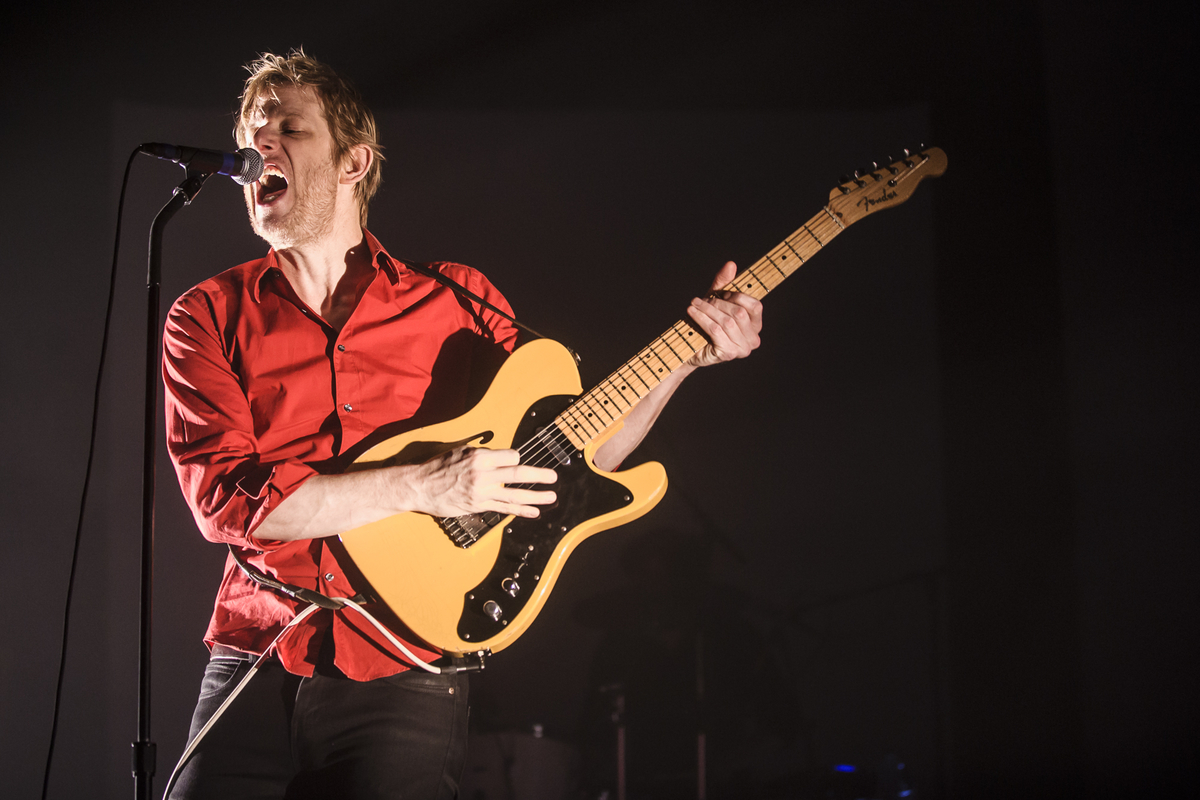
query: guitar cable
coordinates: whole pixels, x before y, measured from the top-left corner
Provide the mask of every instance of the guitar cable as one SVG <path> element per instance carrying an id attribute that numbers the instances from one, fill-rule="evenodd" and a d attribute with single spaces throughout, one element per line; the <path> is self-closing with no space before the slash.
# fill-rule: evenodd
<path id="1" fill-rule="evenodd" d="M 272 578 L 246 562 L 230 545 L 230 551 L 238 565 L 252 580 L 298 599 L 309 600 L 310 604 L 290 621 L 256 660 L 248 672 L 188 744 L 173 770 L 164 789 L 163 798 L 167 800 L 181 770 L 214 725 L 276 649 L 278 644 L 286 634 L 313 613 L 321 609 L 332 610 L 350 609 L 360 614 L 378 630 L 393 646 L 407 657 L 415 667 L 434 674 L 451 674 L 484 670 L 484 651 L 477 652 L 475 661 L 461 664 L 455 663 L 439 666 L 427 663 L 414 654 L 368 611 L 359 604 L 366 599 L 360 594 L 353 598 L 331 597 L 317 591 L 304 589 Z"/>
<path id="2" fill-rule="evenodd" d="M 294 617 L 255 661 L 252 667 L 185 748 L 171 774 L 164 790 L 163 799 L 167 800 L 180 772 L 207 734 L 275 650 L 280 640 L 301 622 L 319 609 L 334 611 L 350 609 L 364 617 L 386 640 L 409 660 L 414 667 L 433 674 L 449 674 L 483 670 L 486 650 L 473 654 L 475 660 L 438 666 L 426 662 L 417 656 L 387 628 L 360 604 L 369 599 L 360 592 L 353 598 L 331 597 L 315 590 L 306 589 L 271 577 L 247 562 L 233 545 L 229 544 L 229 552 L 242 571 L 253 581 L 309 605 Z M 547 338 L 460 284 L 425 265 L 397 259 L 412 270 L 431 278 L 484 307 L 538 338 Z M 568 348 L 578 364 L 581 357 Z"/>
<path id="3" fill-rule="evenodd" d="M 417 667 L 433 674 L 451 674 L 463 671 L 478 671 L 483 669 L 485 651 L 479 651 L 475 656 L 477 661 L 470 664 L 439 666 L 427 663 L 418 657 L 361 605 L 371 599 L 360 592 L 352 598 L 331 597 L 317 591 L 302 588 L 271 577 L 247 562 L 237 551 L 231 543 L 228 548 L 236 563 L 248 577 L 260 584 L 281 592 L 293 598 L 311 604 L 302 614 L 307 615 L 315 607 L 334 611 L 351 608 L 363 616 L 399 651 Z M 294 625 L 297 620 L 293 620 L 288 626 Z"/>
<path id="4" fill-rule="evenodd" d="M 269 658 L 277 644 L 288 631 L 292 629 L 308 616 L 322 607 L 319 603 L 312 603 L 289 622 L 258 658 L 247 673 L 199 731 L 185 749 L 173 770 L 166 784 L 163 795 L 164 800 L 167 800 L 181 770 L 209 731 L 257 672 L 263 663 Z"/>
<path id="5" fill-rule="evenodd" d="M 124 170 L 118 198 L 107 300 L 94 385 L 87 458 L 81 490 L 64 602 L 61 635 L 50 731 L 43 771 L 41 799 L 47 798 L 59 724 L 70 629 L 70 624 L 85 514 L 95 458 L 100 401 L 113 313 L 124 206 L 132 164 L 141 151 L 139 146 L 130 153 Z M 418 667 L 430 672 L 443 673 L 483 669 L 483 651 L 476 655 L 476 663 L 438 667 L 425 663 L 414 655 L 354 599 L 328 597 L 320 593 L 276 581 L 254 569 L 264 579 L 263 583 L 311 604 L 280 632 L 280 636 L 318 608 L 334 609 L 352 608 L 368 619 L 392 644 Z M 424 265 L 397 259 L 411 269 L 429 277 L 476 302 L 538 338 L 545 337 L 451 279 Z M 204 734 L 279 641 L 278 636 L 248 674 L 188 748 L 171 776 L 172 784 L 179 769 Z M 235 559 L 253 579 L 257 580 L 251 568 L 235 555 Z M 568 348 L 578 364 L 581 357 Z"/>

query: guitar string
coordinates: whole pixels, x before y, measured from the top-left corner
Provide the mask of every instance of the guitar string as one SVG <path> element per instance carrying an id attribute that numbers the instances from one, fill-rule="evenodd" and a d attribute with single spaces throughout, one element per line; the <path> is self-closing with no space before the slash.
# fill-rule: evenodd
<path id="1" fill-rule="evenodd" d="M 676 350 L 672 343 L 694 355 L 698 350 L 691 347 L 687 337 L 696 332 L 686 321 L 679 321 L 586 394 L 576 400 L 556 418 L 552 426 L 547 426 L 517 448 L 521 464 L 544 468 L 560 458 L 552 451 L 556 445 L 562 451 L 581 452 L 557 423 L 560 419 L 569 424 L 569 418 L 574 417 L 594 429 L 597 435 L 607 429 L 608 424 L 597 428 L 588 420 L 599 419 L 592 411 L 581 417 L 588 406 L 603 411 L 613 422 L 617 419 L 604 407 L 611 404 L 620 411 L 620 404 L 614 402 L 607 389 L 615 390 L 625 401 L 623 389 L 632 384 L 620 373 L 624 370 L 632 373 L 647 390 L 646 395 L 653 389 L 639 371 L 635 360 L 642 362 L 653 381 L 662 382 L 656 373 L 672 372 L 686 361 Z M 749 278 L 760 286 L 764 297 L 792 274 L 779 268 L 772 256 L 787 260 L 787 249 L 801 262 L 793 268 L 793 272 L 828 244 L 842 230 L 826 209 L 825 216 L 815 217 L 745 270 L 728 285 L 734 288 Z M 450 537 L 459 545 L 464 541 L 477 542 L 479 537 L 464 526 L 459 517 L 444 520 L 447 525 L 455 528 L 458 535 Z M 797 249 L 805 244 L 795 241 L 803 232 L 816 244 L 806 259 Z M 489 529 L 505 516 L 495 512 L 485 512 L 479 515 Z M 660 343 L 674 355 L 678 363 L 674 368 L 664 358 L 655 343 Z M 645 360 L 647 351 L 664 367 L 656 370 Z M 542 484 L 509 484 L 514 488 L 531 489 Z M 767 266 L 779 273 L 779 277 L 769 274 L 765 280 L 762 273 Z M 628 408 L 620 413 L 625 414 L 637 404 L 626 401 Z M 745 284 L 746 293 L 752 293 L 752 284 Z M 645 397 L 632 390 L 638 401 Z M 608 399 L 599 402 L 600 394 Z M 536 449 L 526 450 L 532 444 Z M 619 382 L 622 389 L 615 388 Z"/>
<path id="2" fill-rule="evenodd" d="M 624 399 L 624 389 L 630 384 L 621 371 L 630 371 L 649 389 L 635 361 L 631 361 L 620 368 L 590 392 L 566 409 L 559 418 L 569 423 L 574 420 L 573 428 L 578 429 L 581 423 L 600 431 L 607 426 L 597 428 L 590 420 L 599 418 L 595 412 L 600 410 L 611 419 L 615 419 L 605 406 L 614 405 L 620 411 L 622 406 L 613 400 L 613 391 Z M 642 352 L 650 352 L 667 369 L 674 369 L 662 357 L 656 344 L 660 344 L 670 350 L 680 364 L 686 360 L 679 355 L 676 348 L 689 350 L 689 357 L 698 351 L 687 341 L 687 336 L 694 334 L 694 330 L 684 322 L 678 322 Z M 545 428 L 542 434 L 521 446 L 522 463 L 531 463 L 535 466 L 544 466 L 550 462 L 543 460 L 533 461 L 545 457 L 545 452 L 554 442 L 544 436 Z M 774 287 L 761 278 L 759 270 L 769 264 L 787 278 L 773 263 L 764 258 L 743 273 L 743 280 L 748 275 L 768 292 Z M 662 369 L 655 370 L 640 352 L 636 360 L 640 361 L 655 379 Z M 786 247 L 795 251 L 789 239 L 774 249 L 773 253 L 777 254 Z M 540 438 L 541 446 L 538 450 L 526 451 L 526 445 L 539 443 Z M 558 445 L 568 444 L 575 450 L 573 443 L 559 441 Z M 515 484 L 521 488 L 528 488 L 532 484 Z M 771 282 L 777 285 L 783 281 L 779 279 Z M 630 409 L 635 405 L 626 401 Z M 588 412 L 589 407 L 597 410 Z M 601 395 L 607 399 L 600 400 Z M 827 228 L 828 224 L 819 227 Z"/>
<path id="3" fill-rule="evenodd" d="M 624 399 L 624 392 L 614 388 L 620 382 L 625 389 L 630 383 L 620 374 L 622 370 L 631 371 L 646 388 L 650 388 L 632 360 L 616 371 L 586 395 L 570 405 L 558 419 L 568 419 L 573 416 L 595 429 L 589 420 L 597 417 L 593 411 L 581 416 L 589 406 L 602 411 L 613 420 L 617 419 L 604 407 L 612 402 L 620 410 L 620 404 L 614 403 L 607 389 L 613 389 Z M 736 288 L 740 281 L 751 280 L 763 288 L 763 297 L 791 274 L 781 271 L 770 256 L 774 255 L 785 261 L 787 254 L 779 255 L 785 248 L 792 251 L 803 264 L 807 260 L 796 250 L 794 240 L 799 232 L 788 238 L 730 283 Z M 575 446 L 561 429 L 551 433 L 548 426 L 518 448 L 521 463 L 541 467 L 548 466 L 557 456 L 551 451 L 554 445 L 576 450 Z M 693 328 L 681 320 L 642 351 L 649 352 L 669 371 L 675 369 L 663 359 L 655 343 L 660 343 L 672 352 L 681 365 L 685 360 L 671 345 L 673 340 L 681 349 L 685 348 L 693 354 L 698 351 L 691 347 L 686 337 L 695 333 Z M 827 217 L 799 229 L 817 243 L 817 247 L 809 254 L 809 259 L 839 231 Z M 466 529 L 458 519 L 448 520 L 457 529 L 458 535 L 453 538 L 458 545 L 468 538 L 473 544 L 479 537 Z M 488 528 L 504 517 L 494 511 L 481 516 Z M 769 281 L 763 279 L 760 273 L 765 266 L 773 268 L 781 277 L 770 276 Z M 640 352 L 636 358 L 650 371 L 650 376 L 658 380 L 654 370 Z M 532 488 L 535 484 L 514 484 L 518 488 Z M 540 446 L 532 451 L 525 450 L 531 444 Z M 748 291 L 752 290 L 752 284 L 748 283 L 742 287 Z M 608 399 L 599 403 L 600 394 Z M 823 243 L 819 234 L 827 235 Z M 603 426 L 595 431 L 600 432 L 608 426 Z M 626 401 L 630 409 L 635 405 Z"/>
<path id="4" fill-rule="evenodd" d="M 595 436 L 601 433 L 609 426 L 597 427 L 589 421 L 597 416 L 595 411 L 583 413 L 590 407 L 603 412 L 614 422 L 618 419 L 606 408 L 610 403 L 619 411 L 621 406 L 614 401 L 608 390 L 614 390 L 629 407 L 620 414 L 628 413 L 644 396 L 631 389 L 637 400 L 630 403 L 623 393 L 632 383 L 620 372 L 624 370 L 633 374 L 649 393 L 653 389 L 639 371 L 635 360 L 631 359 L 585 395 L 575 401 L 555 419 L 551 426 L 547 426 L 518 448 L 520 463 L 543 467 L 560 458 L 553 450 L 581 452 L 583 448 L 576 448 L 568 433 L 559 426 L 559 419 L 569 426 L 572 417 L 593 428 Z M 825 216 L 817 215 L 726 285 L 735 290 L 742 284 L 742 290 L 760 299 L 770 292 L 845 229 L 847 225 L 826 205 L 822 210 Z M 675 324 L 634 357 L 649 371 L 649 377 L 661 384 L 656 373 L 671 372 L 686 361 L 672 345 L 673 341 L 692 355 L 699 351 L 687 341 L 696 331 L 684 321 Z M 479 537 L 466 529 L 459 517 L 446 521 L 457 527 L 460 535 L 454 538 L 457 544 L 468 538 L 473 544 Z M 773 256 L 782 262 L 788 259 L 788 250 L 800 261 L 787 271 L 780 268 Z M 489 529 L 504 516 L 493 511 L 478 515 L 484 519 Z M 656 342 L 666 347 L 679 363 L 674 367 L 666 362 Z M 646 361 L 645 352 L 650 354 L 664 366 L 656 370 Z M 799 241 L 802 232 L 817 246 L 805 248 L 806 243 Z M 780 277 L 768 273 L 765 280 L 762 273 L 769 265 Z M 526 446 L 540 442 L 540 449 L 526 452 Z M 536 484 L 514 484 L 518 488 L 531 488 Z M 761 295 L 755 291 L 754 283 L 761 287 Z M 808 250 L 807 258 L 796 247 Z M 581 425 L 577 422 L 570 426 L 577 431 Z M 607 399 L 598 401 L 601 394 Z"/>
<path id="5" fill-rule="evenodd" d="M 687 342 L 687 337 L 695 332 L 686 322 L 678 322 L 649 346 L 565 410 L 559 417 L 568 423 L 575 422 L 572 428 L 578 429 L 581 423 L 594 428 L 590 421 L 597 416 L 585 410 L 590 407 L 600 410 L 611 417 L 605 406 L 611 404 L 620 409 L 620 404 L 613 401 L 612 391 L 625 400 L 625 390 L 631 382 L 621 372 L 631 372 L 649 392 L 650 388 L 637 365 L 639 360 L 649 375 L 657 381 L 657 371 L 646 360 L 644 353 L 649 352 L 668 369 L 674 369 L 663 359 L 655 344 L 660 343 L 672 352 L 680 363 L 684 361 L 672 345 L 689 350 L 691 355 L 698 351 Z M 816 244 L 809 254 L 809 258 L 823 247 L 819 234 L 824 234 L 826 243 L 841 230 L 825 212 L 825 216 L 819 215 L 780 244 L 739 276 L 743 281 L 749 276 L 764 289 L 764 296 L 791 274 L 781 271 L 769 256 L 774 255 L 786 260 L 785 248 L 795 254 L 802 265 L 807 260 L 796 250 L 797 246 L 803 247 L 803 243 L 795 241 L 803 232 Z M 780 273 L 780 278 L 769 277 L 764 279 L 761 273 L 768 266 Z M 632 390 L 639 400 L 643 398 L 636 390 Z M 626 400 L 629 409 L 635 405 Z M 608 401 L 598 400 L 602 394 Z M 736 279 L 732 282 L 735 286 L 740 282 Z"/>

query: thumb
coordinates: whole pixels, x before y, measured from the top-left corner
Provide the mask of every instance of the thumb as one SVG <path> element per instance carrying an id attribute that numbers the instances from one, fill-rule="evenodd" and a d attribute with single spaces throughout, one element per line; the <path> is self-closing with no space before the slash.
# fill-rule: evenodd
<path id="1" fill-rule="evenodd" d="M 734 262 L 730 261 L 724 264 L 715 277 L 709 291 L 712 292 L 721 289 L 731 282 L 736 275 L 736 266 Z"/>

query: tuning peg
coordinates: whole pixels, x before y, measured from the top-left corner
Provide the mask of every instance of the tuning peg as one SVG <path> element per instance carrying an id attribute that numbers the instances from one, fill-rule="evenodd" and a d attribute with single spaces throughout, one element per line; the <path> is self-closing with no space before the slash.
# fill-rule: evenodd
<path id="1" fill-rule="evenodd" d="M 849 183 L 851 181 L 851 177 L 848 175 L 843 175 L 839 178 L 838 182 L 841 184 Z"/>

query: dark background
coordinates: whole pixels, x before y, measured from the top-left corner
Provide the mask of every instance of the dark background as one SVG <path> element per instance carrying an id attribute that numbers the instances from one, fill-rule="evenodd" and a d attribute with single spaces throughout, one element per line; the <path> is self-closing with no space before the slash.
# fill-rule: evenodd
<path id="1" fill-rule="evenodd" d="M 1188 158 L 1195 107 L 1185 59 L 1196 17 L 1113 4 L 967 3 L 740 4 L 478 2 L 412 8 L 382 3 L 104 11 L 81 3 L 4 12 L 2 255 L 9 300 L 4 319 L 3 539 L 9 604 L 0 656 L 5 797 L 37 793 L 49 736 L 62 615 L 82 481 L 119 182 L 126 155 L 141 140 L 225 148 L 246 60 L 301 44 L 357 81 L 380 117 L 388 162 L 371 227 L 398 256 L 460 260 L 485 270 L 527 321 L 582 351 L 584 384 L 597 380 L 670 323 L 725 258 L 747 265 L 818 210 L 839 175 L 923 140 L 947 150 L 950 170 L 906 205 L 863 221 L 768 300 L 763 348 L 751 359 L 691 379 L 639 456 L 664 460 L 673 479 L 667 501 L 645 520 L 582 545 L 538 623 L 475 683 L 473 721 L 480 736 L 544 725 L 550 739 L 602 762 L 603 708 L 592 691 L 606 673 L 624 670 L 641 715 L 630 709 L 631 757 L 646 774 L 672 757 L 644 731 L 688 742 L 695 633 L 703 633 L 715 782 L 738 774 L 762 796 L 800 796 L 837 762 L 870 768 L 895 753 L 921 796 L 946 798 L 1171 796 L 1192 788 L 1197 771 L 1196 417 L 1194 219 Z M 86 513 L 51 797 L 118 797 L 132 791 L 127 748 L 135 733 L 135 654 L 144 246 L 148 222 L 183 172 L 140 158 L 131 186 L 91 497 Z M 154 735 L 160 746 L 159 788 L 180 750 L 206 653 L 200 643 L 223 555 L 196 535 L 164 458 L 159 480 Z M 164 298 L 264 249 L 245 225 L 236 186 L 218 177 L 168 231 Z"/>

